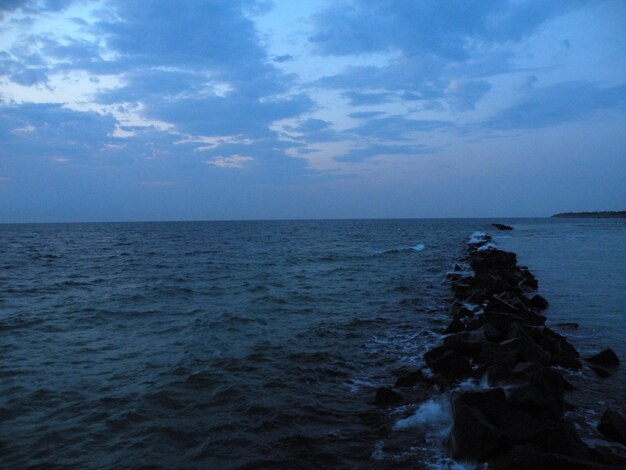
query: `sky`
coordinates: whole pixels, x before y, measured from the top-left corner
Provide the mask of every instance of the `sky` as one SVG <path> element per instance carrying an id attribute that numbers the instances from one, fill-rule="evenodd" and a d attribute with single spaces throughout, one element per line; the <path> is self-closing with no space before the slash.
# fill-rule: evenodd
<path id="1" fill-rule="evenodd" d="M 0 0 L 0 222 L 38 222 L 436 217 L 545 217 L 559 211 L 626 210 L 626 1 L 529 0 L 308 0 L 132 0 Z"/>

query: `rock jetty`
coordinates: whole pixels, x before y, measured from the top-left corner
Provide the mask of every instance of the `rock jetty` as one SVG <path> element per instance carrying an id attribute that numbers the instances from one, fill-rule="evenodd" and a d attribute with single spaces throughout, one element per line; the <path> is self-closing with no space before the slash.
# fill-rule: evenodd
<path id="1" fill-rule="evenodd" d="M 426 352 L 423 359 L 431 373 L 428 381 L 451 391 L 452 426 L 446 441 L 449 453 L 457 460 L 489 463 L 489 469 L 534 468 L 541 469 L 572 468 L 626 468 L 626 462 L 605 447 L 592 448 L 583 442 L 572 425 L 563 418 L 568 406 L 564 394 L 573 387 L 561 374 L 560 369 L 580 370 L 583 366 L 579 353 L 565 337 L 545 326 L 546 318 L 542 313 L 548 306 L 548 301 L 537 293 L 538 281 L 527 268 L 517 265 L 517 254 L 497 249 L 489 236 L 483 235 L 471 239 L 466 255 L 448 276 L 455 300 L 450 309 L 451 320 L 442 344 Z M 623 443 L 626 438 L 626 421 L 616 410 L 606 410 L 598 431 L 607 439 Z M 586 359 L 589 365 L 607 375 L 612 373 L 620 361 L 611 350 L 606 350 Z M 383 406 L 400 403 L 403 397 L 389 389 L 379 389 L 376 402 Z M 397 387 L 426 381 L 425 374 L 412 370 L 410 376 L 398 378 Z M 454 386 L 467 378 L 473 378 L 485 385 L 470 391 Z"/>

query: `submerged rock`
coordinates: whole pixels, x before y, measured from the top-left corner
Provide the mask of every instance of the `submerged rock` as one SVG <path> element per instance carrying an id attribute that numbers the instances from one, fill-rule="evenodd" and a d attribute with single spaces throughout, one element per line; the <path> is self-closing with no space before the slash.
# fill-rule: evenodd
<path id="1" fill-rule="evenodd" d="M 603 436 L 610 440 L 626 445 L 626 419 L 618 412 L 609 408 L 604 413 L 601 418 L 598 429 Z"/>
<path id="2" fill-rule="evenodd" d="M 619 364 L 619 359 L 612 349 L 608 348 L 599 353 L 588 358 L 586 360 L 591 363 L 596 364 L 608 366 L 615 366 Z"/>
<path id="3" fill-rule="evenodd" d="M 496 223 L 492 223 L 491 225 L 498 230 L 503 231 L 508 231 L 513 230 L 513 227 L 503 224 Z"/>
<path id="4" fill-rule="evenodd" d="M 400 403 L 403 399 L 402 395 L 387 387 L 381 387 L 377 389 L 375 399 L 375 404 L 379 406 L 391 406 Z"/>

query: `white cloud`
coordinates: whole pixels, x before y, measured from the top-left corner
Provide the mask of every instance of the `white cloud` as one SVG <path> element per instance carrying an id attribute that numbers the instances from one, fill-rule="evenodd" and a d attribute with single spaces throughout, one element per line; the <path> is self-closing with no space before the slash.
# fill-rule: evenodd
<path id="1" fill-rule="evenodd" d="M 218 156 L 204 162 L 205 163 L 223 168 L 243 168 L 245 162 L 254 160 L 254 158 L 248 156 L 236 155 L 230 156 Z"/>
<path id="2" fill-rule="evenodd" d="M 35 127 L 30 124 L 28 124 L 20 128 L 12 129 L 12 133 L 17 135 L 28 134 L 34 131 Z"/>
<path id="3" fill-rule="evenodd" d="M 71 161 L 71 159 L 65 157 L 57 156 L 59 157 L 54 157 L 53 160 L 58 163 L 66 163 Z"/>

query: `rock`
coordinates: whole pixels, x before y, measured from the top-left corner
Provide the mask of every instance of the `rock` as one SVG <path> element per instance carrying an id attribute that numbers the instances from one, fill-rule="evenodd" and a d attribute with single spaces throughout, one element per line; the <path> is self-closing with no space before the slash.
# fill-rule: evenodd
<path id="1" fill-rule="evenodd" d="M 498 365 L 510 368 L 516 364 L 522 348 L 521 340 L 517 339 L 512 339 L 499 344 L 491 341 L 485 341 L 480 352 L 478 359 L 478 363 L 489 365 Z"/>
<path id="2" fill-rule="evenodd" d="M 593 371 L 601 378 L 606 378 L 612 375 L 613 371 L 612 371 L 607 368 L 601 366 L 595 365 L 591 365 L 590 368 Z"/>
<path id="3" fill-rule="evenodd" d="M 541 330 L 539 341 L 540 346 L 551 354 L 552 356 L 550 364 L 574 370 L 580 369 L 582 365 L 578 358 L 579 358 L 579 352 L 569 343 L 565 337 L 546 327 Z"/>
<path id="4" fill-rule="evenodd" d="M 493 296 L 485 308 L 484 311 L 485 314 L 493 313 L 493 312 L 514 314 L 514 315 L 519 313 L 519 309 L 497 296 Z"/>
<path id="5" fill-rule="evenodd" d="M 444 334 L 458 333 L 459 332 L 466 330 L 466 326 L 460 319 L 455 317 L 444 331 Z"/>
<path id="6" fill-rule="evenodd" d="M 489 340 L 495 342 L 499 342 L 503 340 L 506 336 L 501 330 L 497 328 L 493 325 L 488 323 L 483 326 L 484 336 Z"/>
<path id="7" fill-rule="evenodd" d="M 615 353 L 609 348 L 607 348 L 599 353 L 586 359 L 589 362 L 596 364 L 607 366 L 615 366 L 619 364 L 619 360 Z"/>
<path id="8" fill-rule="evenodd" d="M 443 342 L 444 346 L 452 350 L 457 351 L 470 356 L 476 356 L 479 354 L 483 344 L 486 340 L 482 329 L 478 329 L 473 331 L 466 331 L 450 335 L 445 338 Z"/>
<path id="9" fill-rule="evenodd" d="M 542 367 L 520 376 L 528 383 L 517 388 L 511 390 L 509 396 L 509 402 L 512 407 L 523 411 L 533 416 L 553 420 L 558 420 L 562 418 L 564 407 L 564 398 L 563 398 L 565 386 L 561 375 L 557 372 L 546 367 Z"/>
<path id="10" fill-rule="evenodd" d="M 458 459 L 467 459 L 485 461 L 491 456 L 508 448 L 511 444 L 505 433 L 494 424 L 486 415 L 493 414 L 506 409 L 506 399 L 501 388 L 480 392 L 469 392 L 459 395 L 453 402 L 453 425 L 450 437 L 450 445 L 453 456 Z"/>
<path id="11" fill-rule="evenodd" d="M 520 309 L 517 315 L 521 318 L 523 323 L 528 325 L 537 326 L 543 326 L 548 318 L 531 310 L 525 309 Z"/>
<path id="12" fill-rule="evenodd" d="M 592 457 L 590 449 L 580 438 L 571 424 L 564 422 L 554 423 L 550 431 L 543 434 L 540 439 L 535 442 L 538 445 L 548 454 L 554 454 L 572 459 L 581 460 L 586 461 Z M 544 465 L 544 467 L 551 468 L 561 468 L 565 469 L 576 468 L 582 468 L 575 466 L 554 466 L 552 465 L 548 466 Z M 581 467 L 585 469 L 590 467 Z"/>
<path id="13" fill-rule="evenodd" d="M 379 406 L 391 406 L 402 402 L 403 398 L 400 394 L 389 388 L 385 387 L 381 387 L 377 389 L 375 399 L 375 404 Z"/>
<path id="14" fill-rule="evenodd" d="M 626 419 L 618 412 L 609 408 L 604 413 L 601 418 L 598 429 L 603 436 L 610 440 L 626 445 Z"/>
<path id="15" fill-rule="evenodd" d="M 440 375 L 449 380 L 455 380 L 460 378 L 469 376 L 472 370 L 469 360 L 461 354 L 444 347 L 440 347 L 425 353 L 425 360 L 431 370 L 435 373 Z"/>
<path id="16" fill-rule="evenodd" d="M 461 302 L 455 301 L 452 305 L 448 311 L 449 314 L 455 318 L 473 317 L 474 313 L 469 309 Z"/>
<path id="17" fill-rule="evenodd" d="M 424 378 L 423 374 L 421 370 L 416 370 L 400 377 L 395 381 L 394 387 L 412 387 L 418 383 Z"/>
<path id="18" fill-rule="evenodd" d="M 551 355 L 535 342 L 535 341 L 530 335 L 536 331 L 532 328 L 523 326 L 519 324 L 515 324 L 511 326 L 506 339 L 520 338 L 521 342 L 521 360 L 527 362 L 531 362 L 542 365 L 550 364 L 551 359 Z"/>
<path id="19" fill-rule="evenodd" d="M 498 455 L 488 460 L 488 466 L 489 470 L 509 470 L 513 469 L 526 470 L 535 470 L 543 468 L 543 454 L 541 449 L 537 446 L 530 444 L 525 445 L 517 445 L 512 448 L 510 452 Z"/>
<path id="20" fill-rule="evenodd" d="M 481 376 L 485 373 L 487 381 L 490 385 L 494 386 L 501 383 L 505 382 L 509 382 L 513 381 L 515 377 L 509 368 L 498 364 L 484 366 L 479 369 Z"/>
<path id="21" fill-rule="evenodd" d="M 492 223 L 491 225 L 498 230 L 503 231 L 508 231 L 513 230 L 513 227 L 503 224 L 496 223 Z"/>
<path id="22" fill-rule="evenodd" d="M 530 307 L 541 311 L 546 309 L 549 305 L 548 301 L 545 298 L 538 294 L 535 294 L 530 300 L 529 298 L 528 304 Z"/>

